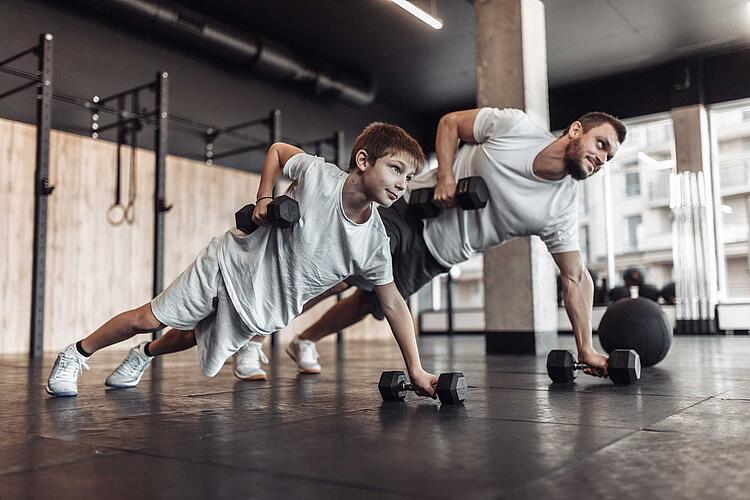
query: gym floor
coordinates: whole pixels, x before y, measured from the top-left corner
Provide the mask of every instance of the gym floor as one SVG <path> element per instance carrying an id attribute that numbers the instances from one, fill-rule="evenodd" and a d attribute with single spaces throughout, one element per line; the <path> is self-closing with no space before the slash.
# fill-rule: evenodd
<path id="1" fill-rule="evenodd" d="M 42 389 L 55 355 L 46 355 L 42 363 L 30 365 L 26 356 L 0 356 L 4 405 L 0 409 L 0 497 L 15 498 L 308 498 L 747 498 L 750 443 L 750 343 L 747 337 L 677 337 L 667 358 L 657 367 L 645 369 L 638 385 L 618 387 L 605 380 L 581 375 L 572 386 L 550 386 L 543 356 L 485 356 L 483 337 L 423 337 L 421 344 L 425 367 L 434 371 L 463 370 L 471 387 L 465 406 L 448 406 L 410 394 L 406 403 L 383 403 L 376 387 L 380 371 L 402 367 L 394 341 L 329 343 L 320 344 L 324 373 L 318 376 L 299 376 L 279 345 L 271 355 L 271 378 L 265 382 L 239 382 L 228 364 L 216 379 L 202 376 L 192 351 L 163 358 L 134 390 L 106 390 L 102 381 L 125 353 L 101 351 L 90 360 L 91 370 L 84 372 L 77 398 L 48 398 Z M 573 348 L 573 336 L 560 336 L 560 348 Z"/>

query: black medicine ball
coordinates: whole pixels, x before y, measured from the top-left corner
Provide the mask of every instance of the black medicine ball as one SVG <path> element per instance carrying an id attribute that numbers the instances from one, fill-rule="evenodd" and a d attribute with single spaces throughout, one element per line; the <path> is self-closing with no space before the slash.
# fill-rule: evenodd
<path id="1" fill-rule="evenodd" d="M 617 349 L 633 349 L 640 355 L 642 366 L 653 366 L 662 360 L 668 352 L 671 345 L 673 333 L 671 323 L 666 314 L 658 304 L 651 300 L 643 298 L 631 299 L 620 299 L 608 307 L 599 325 L 598 334 L 601 345 L 608 353 Z"/>

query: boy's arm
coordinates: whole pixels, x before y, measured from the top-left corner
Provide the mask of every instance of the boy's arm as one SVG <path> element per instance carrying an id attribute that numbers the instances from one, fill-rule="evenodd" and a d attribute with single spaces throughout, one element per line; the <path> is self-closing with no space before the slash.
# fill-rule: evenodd
<path id="1" fill-rule="evenodd" d="M 375 291 L 380 301 L 382 309 L 387 319 L 404 358 L 411 382 L 431 397 L 435 398 L 435 391 L 434 387 L 437 383 L 437 377 L 427 372 L 422 368 L 415 336 L 412 318 L 405 301 L 396 288 L 395 283 L 391 283 L 375 287 Z"/>
<path id="2" fill-rule="evenodd" d="M 592 375 L 607 376 L 607 357 L 597 352 L 593 346 L 591 326 L 594 289 L 592 279 L 583 263 L 579 250 L 554 254 L 552 255 L 560 271 L 565 309 L 571 322 L 576 342 L 579 361 L 587 364 L 594 369 L 585 371 Z"/>
<path id="3" fill-rule="evenodd" d="M 257 194 L 257 198 L 256 208 L 253 214 L 253 221 L 257 224 L 264 225 L 267 212 L 267 206 L 272 200 L 274 187 L 277 179 L 287 161 L 295 155 L 304 152 L 300 148 L 286 143 L 277 142 L 271 145 L 267 152 L 262 169 L 261 178 Z"/>
<path id="4" fill-rule="evenodd" d="M 435 188 L 434 200 L 441 206 L 445 208 L 450 208 L 454 206 L 454 199 L 456 187 L 456 181 L 453 172 L 453 165 L 460 140 L 469 143 L 475 143 L 473 128 L 476 117 L 480 109 L 451 112 L 445 115 L 439 121 L 436 137 L 436 155 L 438 164 L 437 171 L 437 184 Z"/>

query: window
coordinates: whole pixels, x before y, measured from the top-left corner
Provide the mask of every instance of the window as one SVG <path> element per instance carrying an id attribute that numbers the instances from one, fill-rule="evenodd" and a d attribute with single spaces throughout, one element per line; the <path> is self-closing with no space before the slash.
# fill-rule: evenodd
<path id="1" fill-rule="evenodd" d="M 720 251 L 719 255 L 723 255 L 723 270 L 719 282 L 724 296 L 731 298 L 750 297 L 750 275 L 748 261 L 748 241 L 750 237 L 750 101 L 714 106 L 709 112 L 713 153 L 712 164 L 719 177 L 720 210 L 717 216 L 721 222 L 718 245 Z"/>
<path id="2" fill-rule="evenodd" d="M 640 176 L 638 172 L 631 172 L 625 174 L 625 182 L 626 196 L 631 197 L 640 196 L 641 191 L 640 184 Z"/>
<path id="3" fill-rule="evenodd" d="M 635 252 L 639 250 L 638 229 L 642 222 L 642 215 L 637 215 L 635 216 L 630 216 L 626 218 L 626 240 L 625 245 L 626 251 Z"/>

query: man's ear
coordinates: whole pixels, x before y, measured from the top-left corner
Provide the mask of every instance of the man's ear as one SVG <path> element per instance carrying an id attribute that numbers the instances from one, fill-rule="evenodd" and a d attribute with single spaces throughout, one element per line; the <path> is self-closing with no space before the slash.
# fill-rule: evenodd
<path id="1" fill-rule="evenodd" d="M 363 172 L 367 169 L 368 163 L 368 153 L 363 149 L 359 149 L 355 155 L 355 164 L 357 169 Z"/>
<path id="2" fill-rule="evenodd" d="M 568 137 L 572 139 L 578 137 L 583 134 L 583 127 L 581 121 L 575 121 L 569 126 L 568 133 Z"/>

